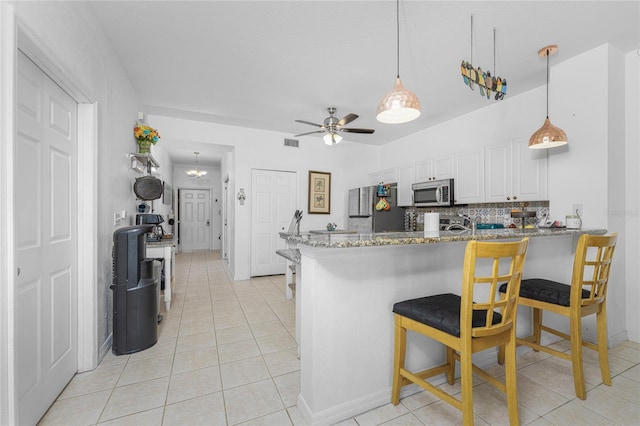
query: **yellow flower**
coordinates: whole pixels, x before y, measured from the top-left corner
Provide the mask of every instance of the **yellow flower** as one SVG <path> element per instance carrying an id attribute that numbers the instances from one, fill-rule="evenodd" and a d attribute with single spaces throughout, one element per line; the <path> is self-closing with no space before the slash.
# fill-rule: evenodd
<path id="1" fill-rule="evenodd" d="M 134 135 L 137 141 L 141 142 L 146 141 L 151 143 L 156 144 L 160 136 L 158 132 L 154 129 L 149 126 L 143 125 L 138 123 L 134 128 Z"/>

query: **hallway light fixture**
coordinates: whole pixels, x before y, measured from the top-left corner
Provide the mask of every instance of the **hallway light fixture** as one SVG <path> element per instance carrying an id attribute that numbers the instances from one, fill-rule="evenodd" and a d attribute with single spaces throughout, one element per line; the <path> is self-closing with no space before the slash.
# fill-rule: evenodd
<path id="1" fill-rule="evenodd" d="M 549 56 L 557 53 L 558 47 L 557 45 L 549 45 L 539 50 L 538 56 L 547 58 L 546 106 L 547 110 L 546 118 L 542 127 L 535 132 L 531 137 L 529 141 L 529 148 L 534 149 L 543 149 L 557 147 L 568 144 L 568 139 L 566 133 L 561 129 L 551 124 L 549 117 Z"/>
<path id="2" fill-rule="evenodd" d="M 186 171 L 186 173 L 189 177 L 193 177 L 198 178 L 205 176 L 208 172 L 205 170 L 199 170 L 198 167 L 198 161 L 197 157 L 199 153 L 200 152 L 194 152 L 195 156 L 195 168 L 190 170 Z"/>
<path id="3" fill-rule="evenodd" d="M 399 0 L 396 1 L 397 57 L 397 76 L 394 87 L 383 97 L 378 106 L 376 118 L 380 122 L 390 124 L 397 124 L 409 122 L 419 117 L 421 113 L 421 107 L 418 99 L 416 95 L 404 87 L 400 79 L 400 62 L 399 9 Z"/>

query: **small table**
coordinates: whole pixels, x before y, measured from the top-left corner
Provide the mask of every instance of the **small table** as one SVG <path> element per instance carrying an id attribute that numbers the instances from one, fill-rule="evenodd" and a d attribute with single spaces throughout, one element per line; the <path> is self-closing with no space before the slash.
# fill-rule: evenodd
<path id="1" fill-rule="evenodd" d="M 175 254 L 176 241 L 175 237 L 170 239 L 165 239 L 155 242 L 147 242 L 146 249 L 146 256 L 149 258 L 164 258 L 165 285 L 164 294 L 164 298 L 166 311 L 170 310 L 172 294 L 174 274 Z"/>

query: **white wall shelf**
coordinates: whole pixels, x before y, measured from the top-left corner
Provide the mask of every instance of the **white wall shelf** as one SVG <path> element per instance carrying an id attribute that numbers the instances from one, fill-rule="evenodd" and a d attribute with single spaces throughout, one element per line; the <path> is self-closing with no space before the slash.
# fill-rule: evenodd
<path id="1" fill-rule="evenodd" d="M 140 173 L 152 172 L 159 168 L 159 164 L 155 158 L 151 154 L 135 153 L 130 153 L 129 155 L 131 162 L 131 168 L 135 170 Z"/>

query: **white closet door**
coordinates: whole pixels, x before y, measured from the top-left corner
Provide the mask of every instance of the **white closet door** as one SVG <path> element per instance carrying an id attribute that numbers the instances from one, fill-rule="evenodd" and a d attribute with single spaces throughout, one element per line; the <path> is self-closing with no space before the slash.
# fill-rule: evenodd
<path id="1" fill-rule="evenodd" d="M 17 130 L 15 180 L 15 253 L 17 266 L 15 320 L 16 393 L 18 408 L 18 424 L 35 424 L 77 371 L 77 197 L 77 103 L 21 52 L 18 59 L 17 100 Z"/>
<path id="2" fill-rule="evenodd" d="M 251 276 L 258 276 L 284 274 L 286 270 L 286 260 L 276 254 L 276 250 L 286 248 L 286 241 L 280 238 L 279 233 L 287 231 L 296 208 L 297 191 L 296 178 L 296 173 L 292 172 L 265 170 L 252 170 L 252 187 L 249 195 L 252 207 L 252 241 Z"/>

